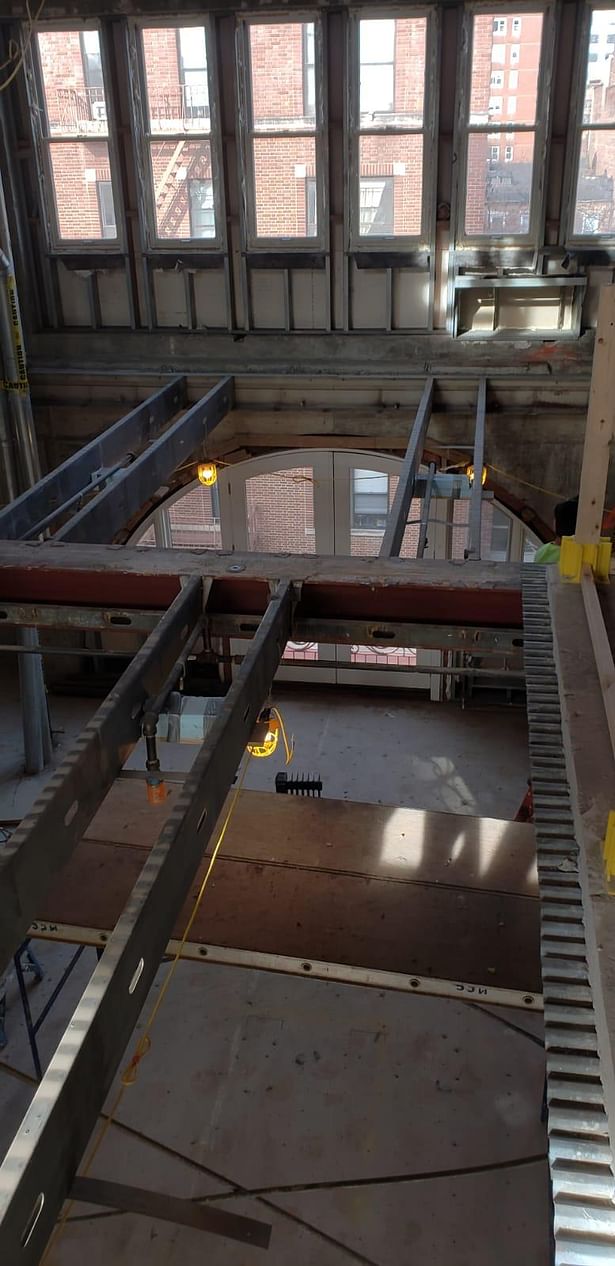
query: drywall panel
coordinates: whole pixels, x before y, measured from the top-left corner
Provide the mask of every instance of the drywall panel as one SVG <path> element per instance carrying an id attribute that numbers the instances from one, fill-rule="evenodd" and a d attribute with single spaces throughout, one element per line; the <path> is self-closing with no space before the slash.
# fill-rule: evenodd
<path id="1" fill-rule="evenodd" d="M 92 312 L 90 298 L 90 275 L 73 271 L 66 268 L 62 262 L 58 261 L 57 270 L 61 304 L 63 324 L 67 326 L 81 326 L 92 327 Z"/>
<path id="2" fill-rule="evenodd" d="M 428 271 L 419 271 L 407 269 L 394 269 L 392 275 L 393 329 L 425 329 L 429 327 L 430 319 L 430 276 Z"/>
<path id="3" fill-rule="evenodd" d="M 224 269 L 205 269 L 197 271 L 193 274 L 196 317 L 196 323 L 199 328 L 214 329 L 227 329 L 229 325 Z"/>
<path id="4" fill-rule="evenodd" d="M 350 324 L 352 329 L 372 329 L 387 330 L 390 322 L 390 299 L 387 269 L 357 269 L 355 262 L 350 263 L 350 285 L 351 289 L 350 308 Z"/>
<path id="5" fill-rule="evenodd" d="M 284 329 L 286 325 L 286 300 L 285 296 L 286 276 L 284 270 L 272 270 L 254 269 L 249 272 L 249 278 L 251 305 L 251 324 L 254 329 Z"/>
<path id="6" fill-rule="evenodd" d="M 183 271 L 165 270 L 153 270 L 153 283 L 156 311 L 156 322 L 159 327 L 182 327 L 187 328 L 189 325 L 186 295 L 186 279 Z"/>
<path id="7" fill-rule="evenodd" d="M 101 325 L 105 327 L 131 327 L 131 321 L 127 279 L 125 271 L 116 269 L 97 272 L 97 278 Z"/>
<path id="8" fill-rule="evenodd" d="M 295 270 L 290 273 L 291 297 L 291 328 L 296 329 L 325 329 L 327 324 L 327 289 L 328 279 L 325 270 Z"/>

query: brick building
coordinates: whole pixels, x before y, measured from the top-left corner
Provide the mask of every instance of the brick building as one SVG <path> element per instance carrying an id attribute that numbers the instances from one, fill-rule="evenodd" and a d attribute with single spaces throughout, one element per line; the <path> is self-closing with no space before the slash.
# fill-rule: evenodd
<path id="1" fill-rule="evenodd" d="M 423 140 L 420 130 L 424 112 L 426 18 L 368 20 L 361 23 L 359 173 L 360 236 L 386 236 L 421 233 L 422 223 Z M 256 226 L 258 237 L 309 237 L 317 234 L 316 158 L 316 67 L 313 23 L 250 23 L 250 92 L 253 132 L 251 150 Z M 210 238 L 216 235 L 210 129 L 210 114 L 205 30 L 200 26 L 144 28 L 142 35 L 143 65 L 146 91 L 143 112 L 151 171 L 156 237 L 163 240 Z M 63 239 L 115 237 L 116 232 L 107 135 L 107 115 L 98 32 L 68 32 L 41 32 L 38 38 L 59 232 Z"/>
<path id="2" fill-rule="evenodd" d="M 615 130 L 594 130 L 590 127 L 582 131 L 578 181 L 577 186 L 574 225 L 574 234 L 587 235 L 599 233 L 612 233 L 615 229 L 614 185 L 615 177 Z M 615 49 L 612 41 L 600 59 L 599 69 L 589 60 L 583 115 L 584 126 L 615 122 Z"/>
<path id="3" fill-rule="evenodd" d="M 534 131 L 518 131 L 520 125 L 532 127 L 536 122 L 537 93 L 540 64 L 543 18 L 541 13 L 526 13 L 516 16 L 509 14 L 499 17 L 488 14 L 475 14 L 473 28 L 473 49 L 470 106 L 470 128 L 493 124 L 493 131 L 469 131 L 468 154 L 465 228 L 469 235 L 518 234 L 528 232 L 534 152 Z"/>

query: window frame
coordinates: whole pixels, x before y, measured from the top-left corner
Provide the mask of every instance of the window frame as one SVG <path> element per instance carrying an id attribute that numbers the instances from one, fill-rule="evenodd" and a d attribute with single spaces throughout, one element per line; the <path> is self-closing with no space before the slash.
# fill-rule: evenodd
<path id="1" fill-rule="evenodd" d="M 538 248 L 543 242 L 546 192 L 546 163 L 550 128 L 551 90 L 555 39 L 554 0 L 519 0 L 510 4 L 490 3 L 485 0 L 475 0 L 465 6 L 459 52 L 458 74 L 459 90 L 455 129 L 455 148 L 458 158 L 454 172 L 453 208 L 451 218 L 454 225 L 454 246 L 459 251 L 478 249 L 502 250 Z M 502 15 L 511 18 L 528 14 L 543 13 L 541 49 L 536 99 L 535 119 L 534 124 L 490 122 L 486 124 L 469 125 L 471 91 L 474 17 L 486 13 L 496 16 L 496 9 L 502 9 Z M 527 232 L 515 234 L 497 233 L 467 234 L 465 226 L 469 143 L 470 137 L 477 134 L 496 135 L 500 137 L 499 144 L 506 143 L 506 134 L 530 133 L 534 135 L 534 146 L 528 227 Z"/>
<path id="2" fill-rule="evenodd" d="M 577 251 L 594 251 L 597 244 L 615 251 L 615 226 L 611 233 L 605 234 L 596 233 L 581 235 L 574 233 L 575 212 L 582 137 L 583 131 L 594 130 L 615 132 L 615 122 L 593 125 L 583 123 L 587 93 L 586 82 L 590 51 L 592 17 L 594 12 L 615 9 L 615 2 L 587 4 L 583 13 L 579 34 L 580 54 L 578 58 L 571 99 L 567 149 L 562 198 L 563 213 L 561 218 L 560 245 L 566 248 L 571 245 Z"/>
<path id="3" fill-rule="evenodd" d="M 327 143 L 327 84 L 325 72 L 325 32 L 320 10 L 305 8 L 282 13 L 237 13 L 236 28 L 238 124 L 240 176 L 243 204 L 242 231 L 244 248 L 255 253 L 313 254 L 327 252 L 329 240 L 327 181 L 328 148 Z M 314 125 L 313 129 L 261 129 L 254 126 L 251 79 L 250 26 L 314 24 L 314 60 L 315 104 Z M 314 177 L 306 176 L 306 212 L 307 208 L 307 181 L 314 178 L 316 184 L 317 232 L 315 236 L 292 237 L 259 235 L 257 231 L 256 193 L 253 140 L 259 138 L 314 138 L 315 166 Z M 304 106 L 306 95 L 306 64 L 304 59 L 302 70 L 302 86 Z M 302 31 L 302 48 L 304 52 L 307 41 Z"/>
<path id="4" fill-rule="evenodd" d="M 175 12 L 172 17 L 142 17 L 130 20 L 131 62 L 133 70 L 133 91 L 135 127 L 140 181 L 140 209 L 143 237 L 150 253 L 219 253 L 226 249 L 226 223 L 219 122 L 217 72 L 213 26 L 208 14 L 185 14 Z M 153 29 L 174 30 L 176 35 L 178 78 L 181 82 L 181 57 L 179 29 L 197 26 L 205 30 L 209 110 L 209 131 L 195 127 L 181 133 L 152 132 L 149 127 L 149 104 L 143 31 Z M 209 141 L 210 147 L 215 225 L 215 236 L 206 238 L 181 237 L 173 238 L 158 236 L 151 149 L 152 143 L 178 143 L 182 141 Z M 188 217 L 190 222 L 190 198 L 187 178 Z"/>
<path id="5" fill-rule="evenodd" d="M 439 98 L 439 60 L 440 18 L 438 6 L 421 4 L 407 8 L 388 6 L 379 9 L 373 6 L 354 10 L 349 14 L 348 32 L 347 137 L 349 149 L 347 168 L 346 194 L 349 250 L 353 252 L 391 252 L 426 249 L 432 252 L 435 241 L 436 186 L 437 166 L 437 114 Z M 405 19 L 426 18 L 425 53 L 425 76 L 422 127 L 376 125 L 362 130 L 360 120 L 360 20 Z M 421 135 L 423 140 L 421 229 L 419 233 L 384 236 L 360 235 L 360 143 L 362 136 L 398 136 Z M 379 177 L 374 174 L 373 179 L 385 178 L 390 172 Z"/>
<path id="6" fill-rule="evenodd" d="M 49 252 L 54 256 L 79 256 L 85 252 L 114 255 L 125 252 L 126 235 L 124 215 L 125 200 L 116 142 L 117 132 L 111 88 L 112 79 L 104 28 L 96 19 L 80 20 L 37 21 L 25 60 L 26 81 L 36 162 L 40 205 Z M 52 135 L 48 126 L 45 88 L 38 39 L 39 34 L 73 32 L 79 35 L 80 52 L 83 60 L 83 32 L 92 30 L 98 33 L 103 81 L 103 90 L 106 109 L 106 133 L 97 137 L 65 134 Z M 80 145 L 97 139 L 106 143 L 109 157 L 109 168 L 115 214 L 116 236 L 112 238 L 103 237 L 101 219 L 101 237 L 62 238 L 60 228 L 55 180 L 51 157 L 51 146 L 71 143 Z"/>

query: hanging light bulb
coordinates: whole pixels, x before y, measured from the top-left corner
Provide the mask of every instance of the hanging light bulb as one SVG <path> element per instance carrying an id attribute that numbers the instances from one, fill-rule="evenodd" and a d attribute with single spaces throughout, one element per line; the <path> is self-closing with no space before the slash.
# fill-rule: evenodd
<path id="1" fill-rule="evenodd" d="M 197 474 L 199 481 L 203 486 L 210 487 L 216 484 L 218 477 L 218 471 L 215 462 L 198 463 L 197 470 Z"/>
<path id="2" fill-rule="evenodd" d="M 250 740 L 247 745 L 247 750 L 252 757 L 263 758 L 271 756 L 276 750 L 279 738 L 280 724 L 270 708 L 264 708 L 258 717 Z"/>
<path id="3" fill-rule="evenodd" d="M 468 465 L 466 469 L 466 474 L 469 481 L 471 487 L 474 482 L 474 476 L 475 474 L 473 465 Z M 481 485 L 484 486 L 486 481 L 487 475 L 487 469 L 484 465 L 482 468 L 481 481 Z"/>

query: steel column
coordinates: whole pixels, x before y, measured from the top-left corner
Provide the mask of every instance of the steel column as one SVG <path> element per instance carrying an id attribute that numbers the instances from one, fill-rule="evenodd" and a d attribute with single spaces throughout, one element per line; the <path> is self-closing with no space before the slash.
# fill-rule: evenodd
<path id="1" fill-rule="evenodd" d="M 63 1202 L 70 1190 L 78 1165 L 157 970 L 177 918 L 217 822 L 259 712 L 266 699 L 291 628 L 292 588 L 288 583 L 279 587 L 272 597 L 249 652 L 196 759 L 170 817 L 148 859 L 17 1134 L 0 1170 L 0 1258 L 14 1266 L 33 1266 L 38 1262 Z"/>
<path id="2" fill-rule="evenodd" d="M 484 464 L 486 413 L 486 397 L 487 381 L 483 377 L 479 383 L 477 401 L 473 464 L 474 477 L 470 501 L 467 550 L 466 557 L 473 559 L 480 559 L 481 555 L 482 490 L 482 473 Z"/>
<path id="3" fill-rule="evenodd" d="M 151 444 L 102 491 L 96 496 L 56 534 L 55 540 L 110 542 L 129 522 L 179 466 L 193 455 L 234 405 L 234 380 L 227 376 Z"/>
<path id="4" fill-rule="evenodd" d="M 199 578 L 193 578 L 181 592 L 80 736 L 62 764 L 55 772 L 33 806 L 0 854 L 0 973 L 4 969 L 38 911 L 38 903 L 52 877 L 62 866 L 83 834 L 140 734 L 140 717 L 143 705 L 159 688 L 176 659 L 190 631 L 202 615 L 202 586 Z"/>
<path id="5" fill-rule="evenodd" d="M 428 378 L 425 385 L 417 411 L 404 458 L 393 503 L 389 512 L 379 556 L 385 558 L 399 555 L 407 523 L 409 511 L 414 489 L 414 484 L 420 463 L 432 410 L 434 379 Z"/>
<path id="6" fill-rule="evenodd" d="M 427 535 L 432 496 L 434 487 L 434 481 L 436 468 L 435 463 L 431 462 L 429 466 L 427 479 L 424 496 L 421 508 L 421 517 L 418 542 L 417 547 L 417 558 L 423 558 L 427 542 Z"/>
<path id="7" fill-rule="evenodd" d="M 18 539 L 23 537 L 55 507 L 59 508 L 81 491 L 86 491 L 93 478 L 102 471 L 116 466 L 118 462 L 157 437 L 175 413 L 185 404 L 187 377 L 180 375 L 175 377 L 72 456 L 0 512 L 0 538 Z"/>

